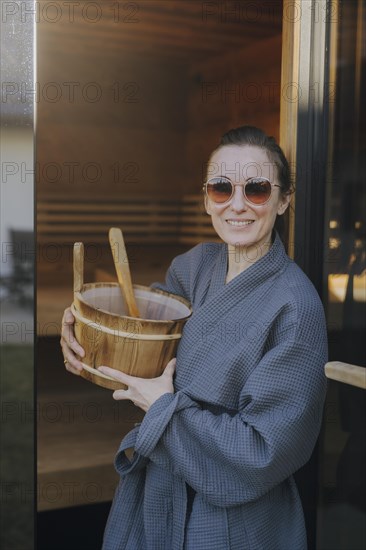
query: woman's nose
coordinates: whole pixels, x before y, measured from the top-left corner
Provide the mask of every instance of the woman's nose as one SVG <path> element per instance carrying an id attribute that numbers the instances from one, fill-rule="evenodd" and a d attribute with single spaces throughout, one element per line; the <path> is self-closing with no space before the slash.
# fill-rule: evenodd
<path id="1" fill-rule="evenodd" d="M 234 211 L 239 212 L 243 211 L 247 209 L 247 205 L 246 200 L 244 194 L 244 186 L 240 184 L 236 184 L 234 188 L 234 192 L 233 196 L 231 200 L 231 207 Z"/>

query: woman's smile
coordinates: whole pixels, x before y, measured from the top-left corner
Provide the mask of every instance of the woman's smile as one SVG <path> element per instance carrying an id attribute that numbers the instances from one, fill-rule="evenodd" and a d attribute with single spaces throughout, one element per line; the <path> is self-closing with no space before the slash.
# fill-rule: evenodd
<path id="1" fill-rule="evenodd" d="M 231 178 L 233 166 L 240 167 L 240 172 L 235 173 L 234 189 L 233 194 L 229 200 L 223 203 L 217 203 L 206 196 L 206 212 L 211 216 L 213 227 L 222 240 L 231 248 L 239 248 L 247 252 L 254 249 L 256 259 L 265 254 L 270 246 L 272 230 L 275 222 L 276 216 L 284 212 L 288 204 L 289 197 L 283 196 L 278 187 L 273 187 L 269 199 L 263 204 L 254 204 L 248 201 L 244 193 L 244 187 L 249 178 L 260 176 L 266 178 L 274 184 L 278 184 L 276 167 L 270 160 L 266 151 L 260 147 L 244 145 L 245 146 L 229 145 L 217 149 L 212 155 L 209 162 L 209 174 Z"/>
<path id="2" fill-rule="evenodd" d="M 226 220 L 226 222 L 231 226 L 241 228 L 246 227 L 254 223 L 254 220 L 244 220 L 240 219 L 231 218 Z"/>

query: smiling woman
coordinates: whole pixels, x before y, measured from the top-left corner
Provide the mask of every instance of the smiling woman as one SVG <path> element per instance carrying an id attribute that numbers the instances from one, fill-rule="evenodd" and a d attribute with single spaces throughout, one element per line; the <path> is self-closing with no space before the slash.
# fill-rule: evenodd
<path id="1" fill-rule="evenodd" d="M 136 378 L 102 365 L 101 370 L 129 388 L 113 392 L 114 399 L 131 401 L 146 412 L 143 420 L 121 442 L 115 462 L 121 481 L 114 498 L 104 537 L 103 550 L 173 548 L 179 550 L 241 550 L 248 548 L 271 548 L 304 550 L 307 546 L 302 507 L 293 475 L 310 457 L 319 432 L 325 389 L 324 365 L 327 359 L 327 341 L 323 308 L 315 288 L 298 266 L 287 256 L 274 222 L 289 206 L 290 188 L 288 164 L 279 146 L 259 129 L 246 126 L 228 132 L 210 157 L 205 199 L 207 211 L 223 243 L 202 243 L 174 259 L 167 273 L 165 283 L 154 286 L 182 297 L 191 303 L 193 312 L 183 331 L 176 358 L 168 363 L 162 376 L 152 379 Z M 62 348 L 68 370 L 78 374 L 83 367 L 74 353 L 84 354 L 74 337 L 72 312 L 67 308 L 63 318 Z M 222 203 L 223 184 L 226 195 Z M 128 451 L 134 449 L 132 460 Z M 233 167 L 237 177 L 232 179 Z"/>
<path id="2" fill-rule="evenodd" d="M 211 155 L 208 165 L 208 175 L 219 174 L 214 178 L 210 178 L 204 186 L 206 192 L 205 203 L 207 213 L 211 216 L 213 227 L 222 240 L 228 244 L 229 256 L 229 264 L 227 282 L 265 254 L 272 244 L 272 232 L 276 219 L 284 214 L 289 204 L 291 191 L 288 164 L 281 150 L 272 138 L 268 138 L 262 131 L 254 127 L 246 126 L 229 132 L 224 135 L 219 146 Z M 234 183 L 227 177 L 234 174 Z M 226 187 L 226 197 L 223 191 L 223 182 Z M 219 186 L 220 190 L 214 188 Z"/>

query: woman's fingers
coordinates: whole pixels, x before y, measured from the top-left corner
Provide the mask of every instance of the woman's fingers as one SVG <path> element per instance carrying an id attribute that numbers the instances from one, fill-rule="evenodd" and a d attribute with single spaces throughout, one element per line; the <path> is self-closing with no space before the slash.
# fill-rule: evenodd
<path id="1" fill-rule="evenodd" d="M 126 390 L 120 389 L 122 390 L 115 390 L 113 393 L 113 399 L 118 400 L 131 400 L 135 404 L 134 398 L 130 388 L 131 383 L 133 386 L 136 377 L 131 376 L 106 366 L 101 366 L 97 368 L 101 372 L 128 386 Z"/>
<path id="2" fill-rule="evenodd" d="M 72 324 L 75 322 L 75 319 L 71 311 L 71 308 L 69 307 L 64 310 L 63 320 L 65 323 Z"/>
<path id="3" fill-rule="evenodd" d="M 82 364 L 80 361 L 78 361 L 76 357 L 73 352 L 72 352 L 63 338 L 61 338 L 61 347 L 64 359 L 65 367 L 68 371 L 73 373 L 74 374 L 80 374 L 83 369 Z"/>
<path id="4" fill-rule="evenodd" d="M 129 391 L 130 390 L 115 390 L 113 393 L 113 399 L 118 400 L 129 400 L 133 401 L 133 399 Z"/>
<path id="5" fill-rule="evenodd" d="M 137 406 L 146 412 L 155 401 L 162 395 L 166 393 L 174 393 L 173 377 L 175 370 L 176 360 L 174 357 L 167 365 L 162 375 L 158 377 L 150 379 L 145 379 L 138 377 L 132 376 L 106 366 L 101 366 L 97 369 L 102 373 L 127 386 L 127 390 L 116 390 L 113 394 L 113 398 L 117 400 L 124 400 L 129 399 Z"/>
<path id="6" fill-rule="evenodd" d="M 175 371 L 176 365 L 176 358 L 172 358 L 168 363 L 163 372 L 163 376 L 169 376 L 171 379 L 173 376 Z"/>
<path id="7" fill-rule="evenodd" d="M 64 358 L 65 368 L 71 373 L 79 375 L 83 369 L 82 364 L 77 358 L 76 355 L 77 354 L 83 357 L 85 353 L 83 349 L 75 338 L 74 331 L 74 325 L 75 319 L 69 307 L 64 312 L 62 320 L 62 327 L 60 343 Z"/>
<path id="8" fill-rule="evenodd" d="M 75 319 L 72 313 L 70 308 L 67 308 L 64 312 L 62 323 L 62 330 L 61 332 L 62 338 L 73 352 L 83 357 L 86 355 L 84 350 L 77 341 L 75 337 L 74 331 L 74 327 Z"/>
<path id="9" fill-rule="evenodd" d="M 128 386 L 133 385 L 134 381 L 136 381 L 137 378 L 126 374 L 122 372 L 112 368 L 105 366 L 101 366 L 97 369 L 104 374 L 109 376 L 122 383 Z"/>

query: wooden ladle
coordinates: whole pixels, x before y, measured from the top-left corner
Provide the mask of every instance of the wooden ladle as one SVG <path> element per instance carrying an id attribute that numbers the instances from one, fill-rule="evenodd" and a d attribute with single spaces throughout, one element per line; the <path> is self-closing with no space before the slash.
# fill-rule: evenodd
<path id="1" fill-rule="evenodd" d="M 129 265 L 128 258 L 123 237 L 122 232 L 119 228 L 110 228 L 109 233 L 109 239 L 119 284 L 123 295 L 125 298 L 127 305 L 129 317 L 140 317 L 133 289 Z"/>

